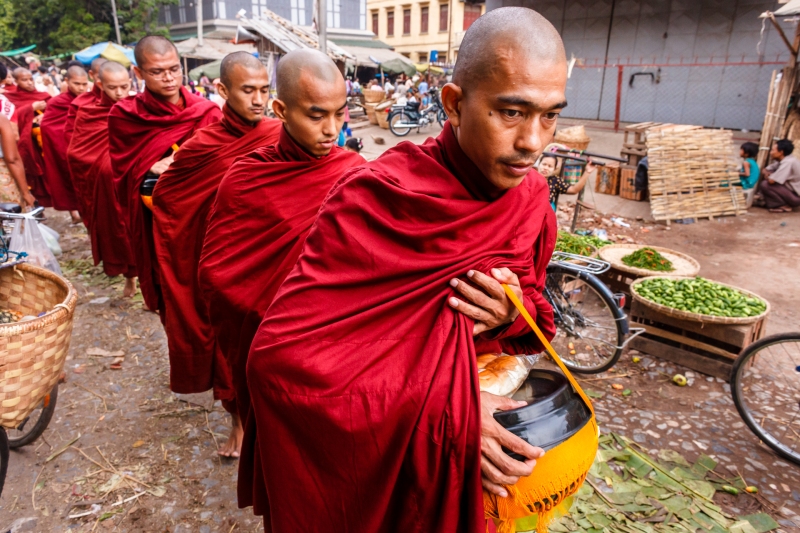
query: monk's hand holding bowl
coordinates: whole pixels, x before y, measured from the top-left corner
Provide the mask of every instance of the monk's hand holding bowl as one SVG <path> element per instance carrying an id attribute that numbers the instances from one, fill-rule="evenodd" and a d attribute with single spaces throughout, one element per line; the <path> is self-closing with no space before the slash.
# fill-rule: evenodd
<path id="1" fill-rule="evenodd" d="M 521 301 L 523 297 L 518 276 L 506 268 L 491 269 L 491 277 L 476 270 L 467 271 L 467 277 L 477 288 L 468 283 L 454 278 L 450 281 L 450 285 L 464 297 L 467 301 L 454 297 L 448 298 L 448 304 L 457 311 L 474 320 L 473 335 L 478 335 L 482 333 L 513 322 L 519 316 L 519 312 L 507 296 L 502 286 L 503 283 L 507 284 Z"/>
<path id="2" fill-rule="evenodd" d="M 161 160 L 156 162 L 151 168 L 150 170 L 153 174 L 160 175 L 164 173 L 170 166 L 174 159 L 173 155 L 170 156 Z"/>
<path id="3" fill-rule="evenodd" d="M 515 484 L 520 478 L 531 474 L 538 458 L 542 457 L 546 453 L 541 448 L 535 447 L 502 427 L 493 417 L 495 411 L 515 409 L 527 404 L 523 401 L 519 401 L 485 392 L 480 392 L 481 408 L 481 456 L 482 486 L 489 492 L 505 498 L 508 494 L 504 486 Z M 524 462 L 516 460 L 506 454 L 502 447 L 528 458 Z"/>
<path id="4" fill-rule="evenodd" d="M 42 111 L 46 110 L 47 102 L 42 100 L 43 101 L 37 101 L 32 104 L 32 108 L 36 111 Z"/>

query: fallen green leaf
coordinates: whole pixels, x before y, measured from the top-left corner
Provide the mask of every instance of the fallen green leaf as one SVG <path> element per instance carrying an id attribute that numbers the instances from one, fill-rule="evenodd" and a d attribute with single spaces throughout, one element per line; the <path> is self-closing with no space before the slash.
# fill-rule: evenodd
<path id="1" fill-rule="evenodd" d="M 779 524 L 768 515 L 764 513 L 759 513 L 755 514 L 738 517 L 741 520 L 746 520 L 756 531 L 756 533 L 764 533 L 778 528 Z"/>
<path id="2" fill-rule="evenodd" d="M 584 391 L 587 396 L 593 399 L 597 399 L 601 398 L 605 396 L 605 393 L 596 391 L 589 389 L 585 389 Z"/>
<path id="3" fill-rule="evenodd" d="M 681 465 L 688 467 L 691 467 L 690 463 L 685 459 L 682 455 L 675 451 L 667 449 L 661 449 L 658 454 L 658 458 L 664 461 L 675 463 Z"/>

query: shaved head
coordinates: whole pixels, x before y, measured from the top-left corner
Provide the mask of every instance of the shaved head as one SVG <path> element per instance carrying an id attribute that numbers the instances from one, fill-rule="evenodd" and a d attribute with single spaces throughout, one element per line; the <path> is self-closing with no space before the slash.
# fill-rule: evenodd
<path id="1" fill-rule="evenodd" d="M 329 84 L 341 83 L 344 88 L 344 79 L 332 59 L 325 54 L 315 49 L 299 49 L 288 53 L 279 61 L 277 71 L 277 98 L 288 103 L 294 98 L 301 83 L 306 82 L 311 83 L 315 82 Z"/>
<path id="2" fill-rule="evenodd" d="M 266 72 L 264 65 L 253 55 L 244 51 L 239 51 L 226 55 L 223 59 L 220 66 L 220 82 L 230 89 L 231 88 L 232 76 L 234 70 L 237 66 L 245 69 Z"/>
<path id="3" fill-rule="evenodd" d="M 18 67 L 12 71 L 12 75 L 16 83 L 18 88 L 25 91 L 32 92 L 35 90 L 35 84 L 31 72 L 26 68 L 22 67 Z"/>
<path id="4" fill-rule="evenodd" d="M 26 75 L 30 76 L 31 75 L 30 71 L 26 68 L 22 67 L 17 67 L 12 71 L 12 75 L 16 81 L 17 80 L 24 75 Z"/>
<path id="5" fill-rule="evenodd" d="M 105 81 L 105 78 L 114 75 L 129 77 L 128 71 L 124 66 L 117 62 L 113 61 L 107 61 L 102 63 L 98 71 L 98 79 L 101 81 Z"/>
<path id="6" fill-rule="evenodd" d="M 303 49 L 290 52 L 279 61 L 277 72 L 277 99 L 273 101 L 273 110 L 278 118 L 283 122 L 286 132 L 309 154 L 317 158 L 327 156 L 334 147 L 343 124 L 347 98 L 347 92 L 344 79 L 333 61 L 325 54 L 313 49 Z"/>
<path id="7" fill-rule="evenodd" d="M 491 77 L 503 55 L 507 53 L 507 45 L 513 45 L 515 54 L 521 59 L 530 59 L 539 62 L 561 62 L 566 61 L 565 51 L 561 37 L 553 25 L 539 13 L 530 9 L 521 7 L 507 7 L 490 11 L 476 20 L 467 31 L 459 48 L 459 52 L 453 75 L 453 82 L 464 89 L 468 89 L 474 85 Z"/>
<path id="8" fill-rule="evenodd" d="M 67 69 L 66 79 L 69 80 L 75 78 L 80 78 L 87 77 L 87 73 L 83 67 L 77 66 L 72 66 Z"/>
<path id="9" fill-rule="evenodd" d="M 89 72 L 93 79 L 97 78 L 99 71 L 100 67 L 109 60 L 101 57 L 98 57 L 91 61 Z"/>
<path id="10" fill-rule="evenodd" d="M 176 57 L 179 55 L 177 49 L 172 41 L 164 37 L 152 35 L 142 38 L 135 47 L 134 51 L 134 55 L 138 68 L 144 68 L 150 56 L 165 56 L 174 53 Z"/>

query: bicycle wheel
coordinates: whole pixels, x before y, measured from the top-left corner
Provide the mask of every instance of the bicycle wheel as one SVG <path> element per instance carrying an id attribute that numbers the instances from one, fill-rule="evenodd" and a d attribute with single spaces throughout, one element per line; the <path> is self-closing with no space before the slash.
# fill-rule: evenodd
<path id="1" fill-rule="evenodd" d="M 30 444 L 35 441 L 44 432 L 52 418 L 55 410 L 58 394 L 58 383 L 39 403 L 32 413 L 16 428 L 7 430 L 8 434 L 9 448 L 14 449 Z"/>
<path id="2" fill-rule="evenodd" d="M 389 118 L 389 127 L 392 133 L 398 136 L 406 136 L 410 131 L 412 127 L 400 126 L 397 124 L 412 124 L 411 118 L 401 111 L 391 115 Z"/>
<path id="3" fill-rule="evenodd" d="M 580 373 L 600 373 L 614 366 L 620 357 L 622 350 L 621 346 L 625 335 L 625 316 L 616 304 L 612 293 L 601 281 L 591 274 L 572 272 L 559 266 L 549 266 L 547 272 L 545 296 L 553 307 L 555 323 L 558 330 L 551 344 L 569 369 Z"/>
<path id="4" fill-rule="evenodd" d="M 746 347 L 735 361 L 732 371 L 731 388 L 734 403 L 743 420 L 756 436 L 783 458 L 800 465 L 800 333 L 789 333 L 766 337 Z"/>
<path id="5" fill-rule="evenodd" d="M 440 108 L 437 113 L 437 121 L 442 128 L 443 128 L 445 123 L 448 119 L 448 117 L 444 110 Z"/>
<path id="6" fill-rule="evenodd" d="M 0 496 L 2 495 L 3 489 L 8 467 L 9 459 L 9 441 L 5 429 L 0 425 Z"/>

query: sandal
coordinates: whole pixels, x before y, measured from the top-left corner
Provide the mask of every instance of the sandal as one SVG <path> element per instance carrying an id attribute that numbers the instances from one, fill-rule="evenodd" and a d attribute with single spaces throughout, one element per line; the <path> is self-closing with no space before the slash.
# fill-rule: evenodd
<path id="1" fill-rule="evenodd" d="M 783 213 L 787 212 L 783 207 L 780 207 L 776 208 L 771 208 L 770 207 L 769 212 L 774 213 Z"/>

